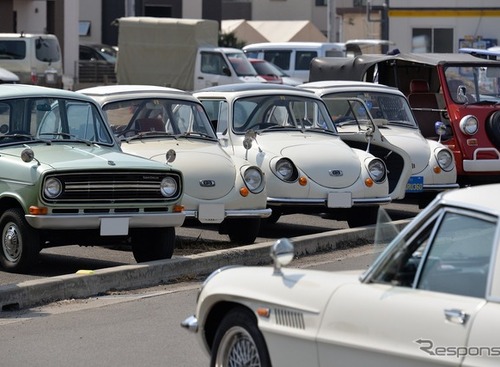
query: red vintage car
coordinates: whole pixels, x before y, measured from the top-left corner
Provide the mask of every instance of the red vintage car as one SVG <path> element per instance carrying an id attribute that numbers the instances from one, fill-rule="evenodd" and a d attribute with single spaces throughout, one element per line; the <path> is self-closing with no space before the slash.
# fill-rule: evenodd
<path id="1" fill-rule="evenodd" d="M 438 140 L 439 136 L 435 130 L 437 120 L 444 122 L 448 131 L 441 137 L 441 141 L 453 151 L 457 167 L 458 182 L 462 185 L 476 184 L 500 181 L 500 61 L 482 59 L 468 54 L 426 54 L 408 53 L 392 55 L 362 55 L 352 58 L 316 58 L 311 62 L 310 81 L 329 80 L 361 80 L 383 84 L 399 88 L 408 98 L 414 114 L 425 137 Z"/>

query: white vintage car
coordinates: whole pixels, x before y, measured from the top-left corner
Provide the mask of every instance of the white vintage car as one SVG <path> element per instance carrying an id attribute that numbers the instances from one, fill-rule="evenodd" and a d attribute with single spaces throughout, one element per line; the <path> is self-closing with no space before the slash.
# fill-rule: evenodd
<path id="1" fill-rule="evenodd" d="M 121 142 L 121 147 L 124 152 L 144 157 L 168 164 L 182 171 L 185 183 L 182 203 L 187 219 L 194 219 L 205 224 L 218 224 L 220 233 L 228 234 L 231 240 L 243 244 L 249 244 L 254 242 L 259 232 L 261 219 L 269 216 L 271 211 L 266 205 L 265 177 L 261 169 L 247 160 L 229 155 L 221 148 L 205 111 L 199 101 L 188 93 L 175 89 L 156 86 L 126 85 L 110 85 L 84 89 L 79 91 L 93 98 L 101 105 L 116 136 Z"/>
<path id="2" fill-rule="evenodd" d="M 313 91 L 325 101 L 339 133 L 344 139 L 357 141 L 365 145 L 357 132 L 361 125 L 370 124 L 370 129 L 379 130 L 383 137 L 393 144 L 407 151 L 411 158 L 412 174 L 406 186 L 405 202 L 416 202 L 422 207 L 428 204 L 438 192 L 453 188 L 458 188 L 456 167 L 452 151 L 438 141 L 424 138 L 411 111 L 411 108 L 404 94 L 397 89 L 379 84 L 365 82 L 345 81 L 321 81 L 302 84 L 301 88 Z M 366 104 L 374 120 L 365 117 L 357 118 L 355 108 L 341 100 L 345 98 L 358 98 Z"/>
<path id="3" fill-rule="evenodd" d="M 323 214 L 333 219 L 346 220 L 350 226 L 374 224 L 379 205 L 389 203 L 395 197 L 403 197 L 406 183 L 411 173 L 409 156 L 402 150 L 378 139 L 377 143 L 389 151 L 399 150 L 401 154 L 393 154 L 394 169 L 388 168 L 383 159 L 374 156 L 369 149 L 353 149 L 340 138 L 322 100 L 313 93 L 293 87 L 274 84 L 247 84 L 228 85 L 209 88 L 193 93 L 204 105 L 216 129 L 221 145 L 232 155 L 247 159 L 265 172 L 267 180 L 267 205 L 274 210 L 268 222 L 277 221 L 282 214 L 307 213 Z M 362 134 L 371 136 L 373 132 L 365 130 Z"/>
<path id="4" fill-rule="evenodd" d="M 407 366 L 499 366 L 500 355 L 500 202 L 491 198 L 500 196 L 500 183 L 446 191 L 440 194 L 391 241 L 368 270 L 333 272 L 283 267 L 294 258 L 293 245 L 286 239 L 279 240 L 270 248 L 275 267 L 228 267 L 217 270 L 206 279 L 199 292 L 195 314 L 182 321 L 181 325 L 196 334 L 203 347 L 211 356 L 213 366 L 368 366 L 372 367 Z M 377 233 L 388 233 L 391 223 L 385 222 Z"/>

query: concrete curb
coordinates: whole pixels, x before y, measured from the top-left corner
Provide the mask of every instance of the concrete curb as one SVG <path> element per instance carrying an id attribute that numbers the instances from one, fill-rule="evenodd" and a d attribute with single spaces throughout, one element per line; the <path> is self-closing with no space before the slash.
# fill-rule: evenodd
<path id="1" fill-rule="evenodd" d="M 19 283 L 0 286 L 0 305 L 2 310 L 23 309 L 64 299 L 91 297 L 111 291 L 149 287 L 174 281 L 180 279 L 192 279 L 207 275 L 218 268 L 229 265 L 263 265 L 271 263 L 269 252 L 274 241 L 270 241 L 241 247 L 169 259 L 97 270 L 82 274 L 72 274 L 27 281 Z M 375 232 L 375 226 L 332 231 L 292 238 L 295 248 L 295 256 L 305 256 L 327 251 L 373 243 Z M 397 228 L 403 228 L 410 220 L 393 221 Z"/>

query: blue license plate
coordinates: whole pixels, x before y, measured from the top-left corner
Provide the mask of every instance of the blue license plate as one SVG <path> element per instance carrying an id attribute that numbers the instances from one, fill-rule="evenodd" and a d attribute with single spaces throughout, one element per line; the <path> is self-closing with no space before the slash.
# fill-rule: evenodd
<path id="1" fill-rule="evenodd" d="M 411 176 L 406 186 L 406 192 L 409 193 L 415 193 L 422 192 L 423 190 L 423 176 Z"/>

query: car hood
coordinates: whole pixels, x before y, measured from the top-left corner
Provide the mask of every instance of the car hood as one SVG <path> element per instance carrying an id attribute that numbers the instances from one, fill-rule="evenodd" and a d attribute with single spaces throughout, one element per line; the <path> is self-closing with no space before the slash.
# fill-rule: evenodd
<path id="1" fill-rule="evenodd" d="M 355 152 L 337 136 L 324 136 L 317 134 L 306 134 L 298 132 L 291 133 L 271 133 L 257 136 L 257 140 L 260 147 L 275 154 L 290 158 L 298 168 L 304 172 L 308 177 L 311 180 L 322 186 L 334 189 L 339 189 L 350 186 L 357 181 L 361 173 L 361 167 L 359 158 Z M 333 171 L 338 172 L 338 175 L 332 175 Z"/>
<path id="2" fill-rule="evenodd" d="M 82 143 L 53 143 L 50 145 L 28 145 L 34 151 L 34 158 L 33 162 L 38 161 L 41 165 L 45 165 L 58 170 L 90 169 L 94 170 L 105 169 L 161 169 L 161 166 L 154 162 L 150 162 L 145 159 L 125 154 L 115 148 L 111 148 L 94 145 L 90 146 Z M 0 149 L 2 154 L 17 157 L 21 160 L 21 152 L 27 147 L 23 146 L 16 146 Z"/>
<path id="3" fill-rule="evenodd" d="M 141 140 L 132 140 L 129 142 L 123 142 L 121 148 L 125 152 L 157 161 L 162 163 L 166 163 L 166 152 L 170 149 L 176 150 L 176 159 L 170 165 L 182 171 L 184 178 L 184 193 L 189 196 L 201 199 L 218 199 L 225 196 L 234 188 L 236 175 L 235 167 L 231 159 L 222 149 L 218 143 L 184 139 L 175 140 L 155 139 L 145 139 Z M 209 187 L 202 187 L 202 183 L 207 183 L 210 182 Z"/>
<path id="4" fill-rule="evenodd" d="M 413 129 L 393 127 L 387 126 L 380 130 L 384 137 L 392 144 L 402 148 L 409 154 L 412 164 L 412 174 L 416 174 L 423 171 L 428 166 L 430 158 L 430 149 L 427 140 L 420 134 L 418 130 Z"/>

